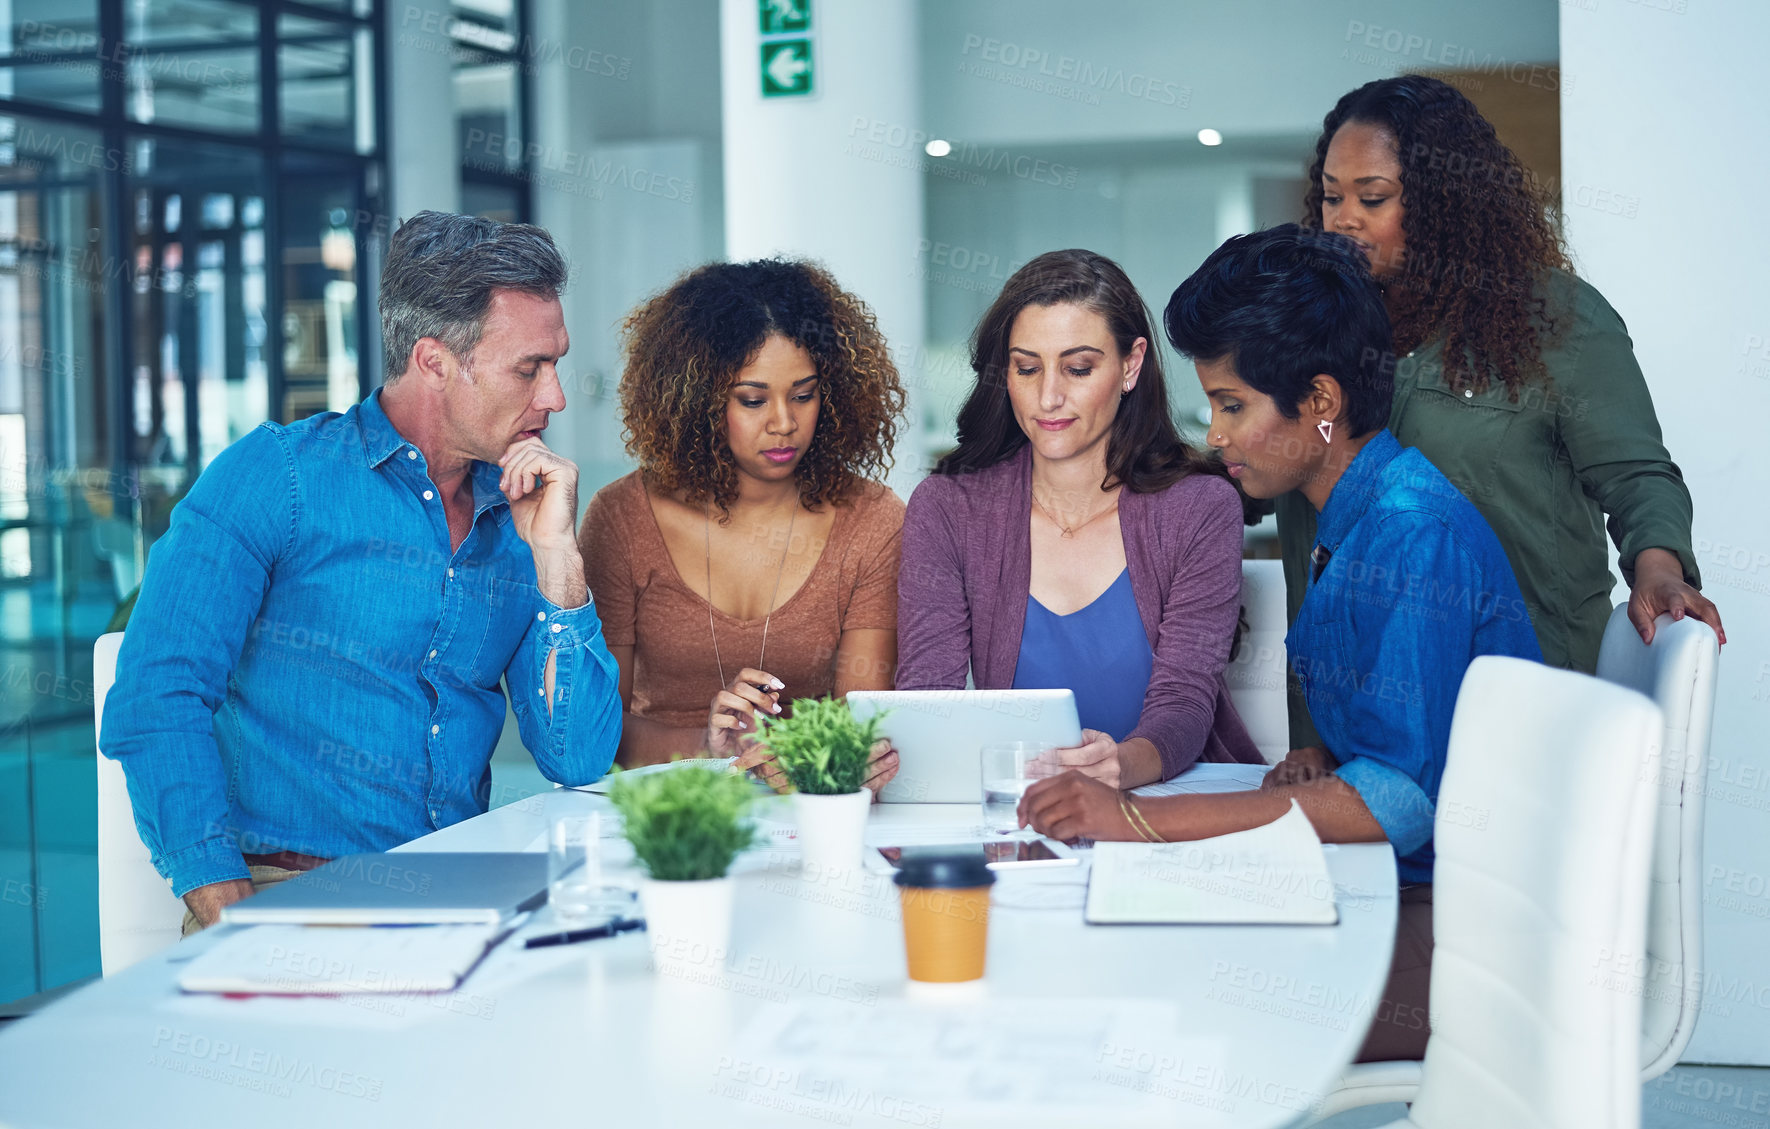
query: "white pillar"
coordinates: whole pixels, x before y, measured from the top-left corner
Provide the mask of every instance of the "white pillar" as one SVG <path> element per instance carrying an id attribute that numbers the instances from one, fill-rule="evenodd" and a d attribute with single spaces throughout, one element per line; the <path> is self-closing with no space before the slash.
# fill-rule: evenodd
<path id="1" fill-rule="evenodd" d="M 1695 506 L 1693 537 L 1705 592 L 1720 609 L 1730 639 L 1719 662 L 1705 805 L 1704 1000 L 1686 1062 L 1770 1065 L 1770 994 L 1764 966 L 1765 917 L 1770 908 L 1770 823 L 1765 810 L 1770 751 L 1764 736 L 1770 716 L 1770 526 L 1764 518 L 1770 475 L 1764 440 L 1770 409 L 1770 229 L 1762 222 L 1762 187 L 1770 178 L 1770 155 L 1763 144 L 1763 111 L 1770 103 L 1770 71 L 1763 66 L 1761 45 L 1770 37 L 1770 5 L 1666 0 L 1659 3 L 1561 5 L 1563 203 L 1568 239 L 1581 272 L 1623 316 L 1654 398 L 1667 446 L 1685 474 Z"/>
<path id="2" fill-rule="evenodd" d="M 821 260 L 842 286 L 872 307 L 910 393 L 910 407 L 896 447 L 896 468 L 889 482 L 904 498 L 923 474 L 923 447 L 919 405 L 927 392 L 920 372 L 924 329 L 924 293 L 914 267 L 923 228 L 923 145 L 918 92 L 917 5 L 907 0 L 823 0 L 812 4 L 814 94 L 764 99 L 761 92 L 761 49 L 757 0 L 721 0 L 721 35 L 726 254 L 734 262 L 779 254 Z"/>
<path id="3" fill-rule="evenodd" d="M 386 5 L 387 109 L 390 231 L 395 223 L 425 209 L 454 212 L 459 210 L 461 165 L 452 80 L 451 47 L 447 31 L 451 11 L 446 0 L 399 0 Z"/>

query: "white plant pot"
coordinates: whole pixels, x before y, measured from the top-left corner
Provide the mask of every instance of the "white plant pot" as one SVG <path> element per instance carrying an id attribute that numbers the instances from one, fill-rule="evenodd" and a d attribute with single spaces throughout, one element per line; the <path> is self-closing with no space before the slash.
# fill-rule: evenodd
<path id="1" fill-rule="evenodd" d="M 654 968 L 662 975 L 703 984 L 717 983 L 727 959 L 733 911 L 734 880 L 729 877 L 695 881 L 665 881 L 647 878 L 640 882 L 639 891 Z"/>
<path id="2" fill-rule="evenodd" d="M 857 792 L 837 795 L 820 795 L 797 793 L 793 794 L 798 840 L 802 853 L 802 874 L 814 878 L 834 871 L 847 872 L 861 867 L 865 827 L 872 801 L 872 791 L 864 787 Z"/>

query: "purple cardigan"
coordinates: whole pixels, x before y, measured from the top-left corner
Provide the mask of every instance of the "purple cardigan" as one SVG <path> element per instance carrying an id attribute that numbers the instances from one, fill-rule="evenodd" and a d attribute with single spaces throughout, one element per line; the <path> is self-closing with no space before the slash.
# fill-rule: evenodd
<path id="1" fill-rule="evenodd" d="M 1164 780 L 1200 761 L 1263 762 L 1232 704 L 1223 674 L 1240 608 L 1242 512 L 1238 496 L 1227 480 L 1195 473 L 1157 494 L 1120 494 L 1119 517 L 1133 592 L 1153 654 L 1153 668 L 1139 724 L 1128 736 L 1148 738 L 1160 753 Z M 1010 688 L 1018 659 L 1030 582 L 1031 453 L 1024 447 L 1017 455 L 983 471 L 955 476 L 931 475 L 912 492 L 904 524 L 899 588 L 898 689 L 956 689 L 965 687 L 968 667 L 977 688 Z"/>

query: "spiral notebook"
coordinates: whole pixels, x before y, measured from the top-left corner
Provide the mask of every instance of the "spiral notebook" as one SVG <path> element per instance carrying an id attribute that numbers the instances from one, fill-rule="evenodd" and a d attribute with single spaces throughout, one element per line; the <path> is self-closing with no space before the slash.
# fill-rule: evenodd
<path id="1" fill-rule="evenodd" d="M 1299 805 L 1293 800 L 1287 813 L 1265 826 L 1208 839 L 1171 843 L 1099 842 L 1094 848 L 1084 916 L 1089 924 L 1335 924 L 1338 920 L 1333 884 L 1321 842 Z"/>

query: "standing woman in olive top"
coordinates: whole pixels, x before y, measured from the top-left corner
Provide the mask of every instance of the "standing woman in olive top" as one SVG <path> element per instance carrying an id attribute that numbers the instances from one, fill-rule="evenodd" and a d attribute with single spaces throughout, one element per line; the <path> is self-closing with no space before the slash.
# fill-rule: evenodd
<path id="1" fill-rule="evenodd" d="M 1652 401 L 1622 320 L 1598 292 L 1575 275 L 1545 209 L 1547 201 L 1469 99 L 1441 80 L 1411 75 L 1372 82 L 1344 96 L 1326 117 L 1311 170 L 1304 224 L 1349 236 L 1365 249 L 1392 320 L 1397 354 L 1389 429 L 1402 445 L 1417 448 L 1470 499 L 1498 536 L 1519 581 L 1546 663 L 1591 673 L 1611 607 L 1605 523 L 1631 590 L 1628 616 L 1647 641 L 1656 615 L 1697 616 L 1726 640 L 1716 606 L 1703 595 L 1691 546 L 1692 498 L 1663 444 Z M 1278 499 L 1279 526 L 1293 618 L 1306 589 L 1304 570 L 1314 538 L 1314 510 L 1300 494 Z"/>
<path id="2" fill-rule="evenodd" d="M 977 688 L 1069 688 L 1075 692 L 1085 744 L 1057 753 L 1063 764 L 1120 789 L 1173 777 L 1200 759 L 1258 763 L 1261 759 L 1231 703 L 1223 675 L 1240 613 L 1242 508 L 1222 470 L 1183 443 L 1174 425 L 1146 305 L 1118 264 L 1087 250 L 1041 254 L 1016 272 L 980 322 L 970 345 L 977 381 L 958 417 L 958 445 L 915 490 L 908 506 L 899 593 L 902 621 L 898 689 L 963 689 L 969 672 Z"/>
<path id="3" fill-rule="evenodd" d="M 744 754 L 747 768 L 764 760 L 751 749 L 757 710 L 780 715 L 789 699 L 891 687 L 896 655 L 896 586 L 904 505 L 890 490 L 871 479 L 885 472 L 905 394 L 871 312 L 821 269 L 808 262 L 767 260 L 697 268 L 634 311 L 625 321 L 621 400 L 627 444 L 640 469 L 600 490 L 587 509 L 579 536 L 586 572 L 610 650 L 618 663 L 625 714 L 617 761 L 630 767 L 687 756 Z M 896 772 L 896 754 L 883 746 L 875 754 L 874 791 Z"/>

